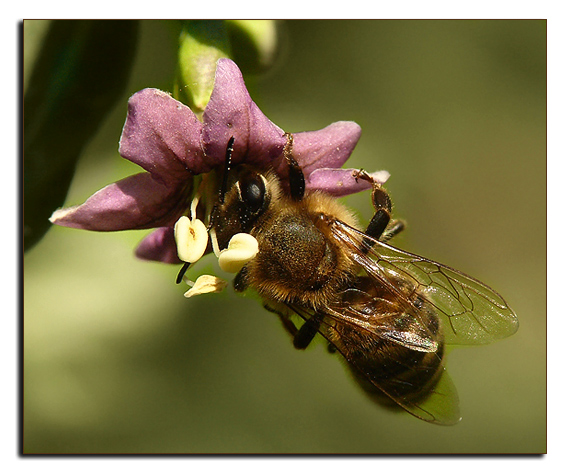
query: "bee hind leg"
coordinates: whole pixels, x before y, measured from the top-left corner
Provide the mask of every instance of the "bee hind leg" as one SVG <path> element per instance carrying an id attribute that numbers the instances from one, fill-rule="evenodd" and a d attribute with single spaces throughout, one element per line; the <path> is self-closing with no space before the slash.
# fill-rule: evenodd
<path id="1" fill-rule="evenodd" d="M 367 235 L 382 242 L 386 242 L 399 233 L 405 228 L 405 223 L 401 220 L 391 220 L 392 204 L 391 199 L 385 189 L 372 180 L 368 174 L 363 173 L 360 177 L 370 181 L 373 187 L 372 194 L 372 199 L 373 205 L 376 211 L 365 231 Z"/>
<path id="2" fill-rule="evenodd" d="M 406 225 L 403 220 L 395 219 L 397 220 L 391 220 L 383 232 L 378 239 L 378 240 L 385 243 L 405 229 Z"/>
<path id="3" fill-rule="evenodd" d="M 382 235 L 387 228 L 390 222 L 390 215 L 383 209 L 381 209 L 376 211 L 376 212 L 370 221 L 365 231 L 366 234 L 371 237 L 378 240 Z"/>
<path id="4" fill-rule="evenodd" d="M 306 349 L 318 332 L 320 326 L 321 318 L 318 313 L 314 315 L 309 319 L 298 329 L 289 318 L 280 315 L 281 321 L 287 330 L 292 334 L 294 347 L 297 349 Z M 337 349 L 330 341 L 327 346 L 327 351 L 332 354 L 336 353 Z"/>
<path id="5" fill-rule="evenodd" d="M 321 319 L 320 315 L 317 313 L 307 320 L 305 322 L 298 330 L 293 340 L 294 347 L 298 349 L 305 349 L 315 337 L 320 327 Z"/>

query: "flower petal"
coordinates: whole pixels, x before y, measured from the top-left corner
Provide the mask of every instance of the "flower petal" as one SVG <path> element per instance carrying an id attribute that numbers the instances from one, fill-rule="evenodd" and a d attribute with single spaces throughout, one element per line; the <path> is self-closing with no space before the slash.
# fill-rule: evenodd
<path id="1" fill-rule="evenodd" d="M 347 161 L 355 147 L 361 135 L 361 129 L 359 125 L 354 122 L 348 121 L 339 121 L 332 124 L 320 130 L 297 133 L 293 133 L 293 155 L 303 169 L 306 176 L 315 170 L 321 168 L 339 168 Z"/>
<path id="2" fill-rule="evenodd" d="M 367 181 L 363 179 L 357 179 L 358 170 L 353 169 L 324 168 L 313 171 L 306 179 L 306 189 L 311 190 L 319 190 L 336 197 L 340 197 L 365 190 L 371 188 L 371 184 Z M 388 179 L 389 175 L 388 171 L 381 171 L 370 174 L 374 181 L 381 185 Z"/>
<path id="3" fill-rule="evenodd" d="M 75 228 L 98 231 L 115 231 L 131 229 L 141 229 L 172 225 L 182 213 L 186 200 L 185 195 L 191 191 L 191 185 L 174 187 L 165 185 L 153 178 L 150 173 L 139 173 L 109 185 L 95 193 L 83 204 L 78 206 L 56 210 L 51 216 L 50 221 L 57 225 Z"/>
<path id="4" fill-rule="evenodd" d="M 187 179 L 190 172 L 196 174 L 209 171 L 211 167 L 204 160 L 200 141 L 202 126 L 190 108 L 174 99 L 168 94 L 156 89 L 145 89 L 134 94 L 129 100 L 127 117 L 123 130 L 120 142 L 119 152 L 121 156 L 139 165 L 166 183 Z"/>
<path id="5" fill-rule="evenodd" d="M 235 138 L 232 157 L 234 163 L 246 162 L 261 167 L 267 167 L 273 160 L 281 155 L 287 140 L 282 130 L 274 124 L 266 117 L 252 100 L 245 85 L 241 72 L 235 63 L 228 59 L 219 59 L 217 67 L 214 88 L 209 102 L 203 114 L 204 125 L 202 137 L 205 153 L 215 164 L 220 165 L 224 163 L 227 144 L 231 137 Z"/>
<path id="6" fill-rule="evenodd" d="M 182 264 L 182 261 L 178 258 L 173 227 L 160 227 L 145 237 L 139 244 L 135 252 L 136 256 L 141 259 L 146 260 L 156 261 L 169 264 Z"/>

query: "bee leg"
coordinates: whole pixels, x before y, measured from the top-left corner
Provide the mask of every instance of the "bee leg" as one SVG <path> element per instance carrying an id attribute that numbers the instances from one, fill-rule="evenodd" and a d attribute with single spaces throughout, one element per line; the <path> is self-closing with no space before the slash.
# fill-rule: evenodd
<path id="1" fill-rule="evenodd" d="M 265 309 L 278 315 L 282 324 L 287 331 L 292 335 L 294 347 L 298 349 L 305 349 L 310 343 L 318 332 L 322 318 L 320 314 L 315 314 L 305 321 L 303 325 L 298 329 L 289 316 L 282 312 L 278 309 L 266 303 L 264 306 Z M 336 352 L 336 347 L 330 342 L 328 346 L 328 350 L 331 354 Z"/>
<path id="2" fill-rule="evenodd" d="M 382 208 L 375 213 L 366 229 L 365 233 L 369 236 L 377 240 L 381 238 L 382 234 L 384 233 L 387 228 L 390 221 L 390 215 L 386 213 Z"/>
<path id="3" fill-rule="evenodd" d="M 310 343 L 314 338 L 317 333 L 320 326 L 321 321 L 321 317 L 319 314 L 315 314 L 310 318 L 299 328 L 297 333 L 294 337 L 293 342 L 295 348 L 300 349 L 305 349 Z"/>
<path id="4" fill-rule="evenodd" d="M 265 309 L 271 312 L 277 314 L 283 326 L 292 336 L 294 339 L 298 334 L 299 330 L 288 316 L 281 312 L 267 303 L 263 305 Z"/>
<path id="5" fill-rule="evenodd" d="M 245 267 L 243 267 L 236 275 L 233 282 L 234 290 L 237 292 L 243 292 L 247 289 L 248 285 L 247 280 L 247 271 Z"/>
<path id="6" fill-rule="evenodd" d="M 316 314 L 312 317 L 299 329 L 296 326 L 288 316 L 268 304 L 264 304 L 265 309 L 278 315 L 282 324 L 287 331 L 292 335 L 295 348 L 300 349 L 305 349 L 312 340 L 318 331 L 321 318 Z M 328 352 L 332 354 L 336 353 L 337 349 L 330 341 L 327 346 Z M 314 320 L 316 322 L 310 322 Z"/>
<path id="7" fill-rule="evenodd" d="M 392 203 L 388 194 L 381 185 L 376 182 L 368 173 L 363 170 L 359 170 L 355 175 L 356 180 L 361 179 L 369 182 L 372 186 L 372 202 L 376 212 L 369 223 L 365 232 L 369 236 L 375 239 L 379 239 L 387 228 L 391 219 Z"/>
<path id="8" fill-rule="evenodd" d="M 386 242 L 398 234 L 405 229 L 405 222 L 402 220 L 391 220 L 387 227 L 378 239 L 382 242 Z"/>
<path id="9" fill-rule="evenodd" d="M 387 228 L 390 222 L 392 205 L 391 200 L 387 192 L 381 187 L 374 184 L 372 196 L 373 205 L 376 211 L 369 224 L 365 232 L 368 235 L 376 239 L 380 239 L 380 238 Z"/>
<path id="10" fill-rule="evenodd" d="M 263 304 L 265 309 L 278 315 L 283 326 L 293 337 L 293 343 L 295 348 L 300 349 L 305 349 L 310 343 L 318 331 L 321 318 L 316 314 L 310 318 L 298 329 L 289 317 L 275 308 L 267 304 Z"/>
<path id="11" fill-rule="evenodd" d="M 276 312 L 278 315 L 282 324 L 287 331 L 292 335 L 294 339 L 297 335 L 299 331 L 295 325 L 291 320 L 291 319 L 278 312 Z M 265 306 L 265 308 L 271 311 L 275 311 Z"/>
<path id="12" fill-rule="evenodd" d="M 405 228 L 405 223 L 401 220 L 391 220 L 392 204 L 391 200 L 385 189 L 378 184 L 365 172 L 361 171 L 357 177 L 368 181 L 373 185 L 372 194 L 372 199 L 373 205 L 376 211 L 369 224 L 365 232 L 369 236 L 382 242 L 386 242 L 399 233 Z"/>
<path id="13" fill-rule="evenodd" d="M 287 139 L 288 140 L 283 151 L 283 155 L 289 167 L 289 179 L 290 191 L 292 199 L 299 202 L 304 197 L 305 189 L 305 178 L 302 169 L 293 156 L 292 152 L 293 142 L 293 137 L 291 133 L 286 133 Z"/>

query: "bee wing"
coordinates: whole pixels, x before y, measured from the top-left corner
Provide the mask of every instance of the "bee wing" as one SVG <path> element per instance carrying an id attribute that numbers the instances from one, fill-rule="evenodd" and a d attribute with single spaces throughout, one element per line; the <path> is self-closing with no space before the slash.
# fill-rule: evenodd
<path id="1" fill-rule="evenodd" d="M 410 395 L 410 380 L 406 378 L 406 372 L 416 369 L 413 361 L 406 363 L 407 356 L 399 356 L 392 358 L 390 349 L 384 351 L 386 366 L 396 364 L 401 368 L 401 374 L 391 374 L 371 372 L 348 351 L 341 341 L 343 336 L 339 331 L 338 323 L 366 331 L 372 336 L 377 336 L 392 344 L 397 344 L 414 351 L 432 351 L 425 349 L 432 344 L 433 340 L 432 336 L 426 333 L 424 342 L 415 343 L 403 343 L 391 335 L 392 330 L 388 325 L 384 326 L 377 325 L 373 326 L 368 325 L 362 316 L 359 317 L 358 312 L 347 306 L 341 310 L 336 310 L 329 307 L 320 312 L 321 320 L 319 331 L 324 338 L 335 347 L 338 352 L 345 358 L 356 378 L 372 398 L 382 405 L 386 404 L 383 394 L 412 415 L 422 420 L 439 425 L 454 425 L 461 419 L 459 409 L 459 400 L 457 392 L 450 377 L 443 367 L 440 377 L 435 384 L 425 391 L 421 397 Z M 309 320 L 315 312 L 300 307 L 288 305 L 289 307 L 304 319 Z M 368 382 L 368 386 L 362 384 L 363 380 Z"/>
<path id="2" fill-rule="evenodd" d="M 479 281 L 461 272 L 444 265 L 396 248 L 376 240 L 338 220 L 333 220 L 330 226 L 333 237 L 339 241 L 370 277 L 386 288 L 390 290 L 413 310 L 413 304 L 394 283 L 394 279 L 403 279 L 413 285 L 412 293 L 426 295 L 425 303 L 431 305 L 443 323 L 446 344 L 467 344 L 471 345 L 486 344 L 510 336 L 518 330 L 518 319 L 505 300 L 495 291 Z"/>
<path id="3" fill-rule="evenodd" d="M 453 425 L 459 422 L 461 419 L 459 408 L 459 398 L 455 386 L 445 368 L 441 376 L 436 384 L 431 388 L 429 396 L 419 401 L 408 400 L 404 398 L 395 399 L 398 404 L 411 414 L 418 418 L 431 423 L 442 425 Z"/>

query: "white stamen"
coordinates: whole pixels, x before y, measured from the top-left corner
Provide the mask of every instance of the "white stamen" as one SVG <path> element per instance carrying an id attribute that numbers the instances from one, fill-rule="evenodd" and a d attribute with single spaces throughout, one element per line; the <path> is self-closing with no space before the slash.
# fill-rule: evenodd
<path id="1" fill-rule="evenodd" d="M 210 236 L 212 244 L 212 249 L 216 257 L 219 257 L 221 252 L 220 253 L 219 245 L 217 239 L 216 233 L 214 228 L 212 227 L 210 230 Z"/>
<path id="2" fill-rule="evenodd" d="M 232 273 L 236 273 L 242 268 L 244 264 L 253 259 L 259 251 L 259 246 L 256 238 L 249 234 L 245 233 L 238 233 L 232 237 L 228 245 L 228 248 L 221 251 L 218 258 L 220 268 L 224 271 Z"/>
<path id="3" fill-rule="evenodd" d="M 183 279 L 192 287 L 183 295 L 188 298 L 198 295 L 208 293 L 218 293 L 224 290 L 228 283 L 222 279 L 216 277 L 211 275 L 202 275 L 197 279 L 195 283 L 185 278 Z"/>
<path id="4" fill-rule="evenodd" d="M 175 239 L 177 247 L 178 256 L 181 260 L 189 263 L 193 263 L 199 260 L 203 255 L 206 249 L 208 241 L 208 233 L 204 224 L 201 220 L 197 219 L 190 220 L 187 216 L 182 216 L 176 223 L 174 229 Z"/>
<path id="5" fill-rule="evenodd" d="M 197 193 L 195 197 L 193 199 L 190 206 L 190 214 L 191 220 L 195 220 L 196 218 L 196 211 L 198 203 L 199 203 L 200 197 L 199 193 Z"/>

